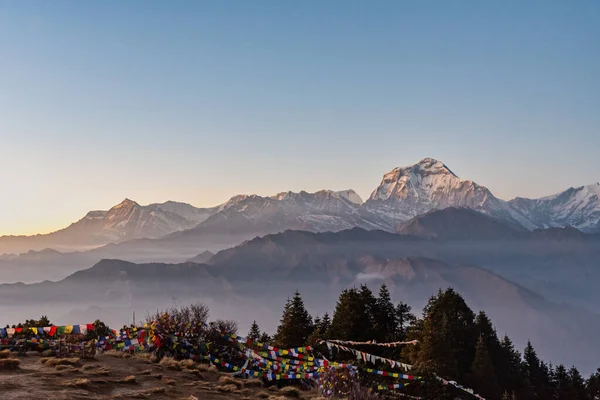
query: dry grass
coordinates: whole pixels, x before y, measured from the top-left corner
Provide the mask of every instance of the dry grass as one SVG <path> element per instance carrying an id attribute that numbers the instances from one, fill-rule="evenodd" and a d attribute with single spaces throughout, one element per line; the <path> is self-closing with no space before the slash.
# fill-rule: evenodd
<path id="1" fill-rule="evenodd" d="M 193 360 L 187 359 L 188 360 L 183 360 L 179 363 L 181 368 L 188 369 L 196 369 L 196 365 Z"/>
<path id="2" fill-rule="evenodd" d="M 159 364 L 164 367 L 168 369 L 173 370 L 180 371 L 181 367 L 178 361 L 173 358 L 169 357 L 164 357 L 160 362 Z"/>
<path id="3" fill-rule="evenodd" d="M 266 399 L 269 398 L 269 394 L 265 392 L 260 392 L 262 393 L 258 393 L 258 398 Z"/>
<path id="4" fill-rule="evenodd" d="M 124 393 L 113 396 L 114 399 L 133 398 L 137 399 L 138 398 L 152 398 L 154 395 L 164 393 L 167 391 L 164 387 L 158 387 L 156 388 L 152 388 L 145 390 L 140 391 L 131 393 Z"/>
<path id="5" fill-rule="evenodd" d="M 299 389 L 295 387 L 291 386 L 288 386 L 281 389 L 280 392 L 282 394 L 286 397 L 296 398 L 300 398 L 301 397 L 301 393 Z"/>
<path id="6" fill-rule="evenodd" d="M 80 372 L 80 370 L 70 365 L 58 365 L 55 367 L 56 371 L 67 372 Z"/>
<path id="7" fill-rule="evenodd" d="M 63 384 L 64 386 L 73 387 L 79 387 L 77 388 L 87 387 L 90 385 L 90 381 L 87 379 L 80 378 L 82 379 L 76 379 L 64 382 Z"/>
<path id="8" fill-rule="evenodd" d="M 204 372 L 206 372 L 210 370 L 211 369 L 210 365 L 204 364 L 198 364 L 197 367 L 198 370 Z"/>
<path id="9" fill-rule="evenodd" d="M 106 376 L 110 374 L 111 372 L 111 370 L 105 367 L 99 367 L 101 368 L 93 369 L 89 370 L 91 369 L 86 370 L 86 372 L 88 375 L 95 376 Z"/>
<path id="10" fill-rule="evenodd" d="M 159 373 L 154 373 L 156 374 L 150 374 L 150 377 L 156 379 L 160 380 L 161 378 L 162 380 L 163 375 Z"/>
<path id="11" fill-rule="evenodd" d="M 233 378 L 229 376 L 221 376 L 218 383 L 221 386 L 232 385 L 236 386 L 237 389 L 241 389 L 245 386 L 244 385 L 243 381 Z"/>
<path id="12" fill-rule="evenodd" d="M 0 393 L 5 392 L 3 391 L 15 390 L 23 388 L 23 386 L 19 384 L 14 383 L 9 381 L 3 381 L 1 382 L 0 383 Z"/>
<path id="13" fill-rule="evenodd" d="M 163 380 L 163 381 L 166 385 L 173 386 L 177 383 L 176 382 L 174 379 L 170 379 L 166 378 L 164 379 Z"/>
<path id="14" fill-rule="evenodd" d="M 230 384 L 225 384 L 227 385 L 218 386 L 216 389 L 221 392 L 226 393 L 240 393 L 240 391 L 236 385 Z"/>
<path id="15" fill-rule="evenodd" d="M 57 354 L 56 353 L 54 350 L 48 349 L 49 350 L 44 350 L 41 354 L 42 357 L 53 357 Z"/>
<path id="16" fill-rule="evenodd" d="M 284 396 L 277 396 L 273 395 L 268 397 L 269 400 L 286 400 L 288 399 Z"/>
<path id="17" fill-rule="evenodd" d="M 18 369 L 20 364 L 20 360 L 11 358 L 2 358 L 4 359 L 0 359 L 0 370 L 14 370 Z"/>
<path id="18" fill-rule="evenodd" d="M 9 358 L 11 353 L 10 352 L 9 350 L 4 350 L 0 351 L 0 359 L 5 359 Z"/>
<path id="19" fill-rule="evenodd" d="M 139 352 L 134 354 L 134 358 L 146 361 L 151 362 L 153 357 L 154 357 L 153 354 L 149 353 L 145 353 Z"/>
<path id="20" fill-rule="evenodd" d="M 128 376 L 116 381 L 117 383 L 126 384 L 133 384 L 137 383 L 136 377 L 133 375 L 129 375 L 131 376 Z"/>
<path id="21" fill-rule="evenodd" d="M 251 388 L 261 387 L 263 386 L 263 382 L 259 379 L 249 379 L 244 381 L 244 387 Z"/>
<path id="22" fill-rule="evenodd" d="M 72 367 L 80 366 L 80 359 L 78 358 L 50 358 L 45 361 L 44 364 L 49 367 L 55 367 L 59 365 L 65 365 L 74 366 Z"/>
<path id="23" fill-rule="evenodd" d="M 87 364 L 82 367 L 82 369 L 85 371 L 92 370 L 101 368 L 102 366 L 98 364 Z"/>
<path id="24" fill-rule="evenodd" d="M 111 357 L 118 358 L 129 358 L 133 357 L 132 354 L 114 349 L 112 350 L 110 350 L 103 353 L 104 354 Z"/>

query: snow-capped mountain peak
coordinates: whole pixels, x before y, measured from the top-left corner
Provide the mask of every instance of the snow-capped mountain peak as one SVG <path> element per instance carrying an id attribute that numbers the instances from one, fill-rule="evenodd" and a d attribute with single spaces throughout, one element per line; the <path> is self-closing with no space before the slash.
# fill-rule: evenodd
<path id="1" fill-rule="evenodd" d="M 127 198 L 125 198 L 122 202 L 112 207 L 111 209 L 129 208 L 133 207 L 138 206 L 140 205 L 136 202 Z"/>
<path id="2" fill-rule="evenodd" d="M 600 232 L 600 183 L 593 184 L 574 188 L 572 187 L 562 192 L 552 195 L 536 199 L 516 198 L 508 202 L 511 208 L 524 219 L 531 222 L 531 225 L 536 228 L 562 227 L 571 226 L 587 232 Z"/>
<path id="3" fill-rule="evenodd" d="M 357 205 L 362 205 L 364 202 L 360 196 L 353 190 L 352 189 L 348 189 L 348 190 L 337 191 L 336 193 L 338 194 L 350 202 Z"/>
<path id="4" fill-rule="evenodd" d="M 504 202 L 494 197 L 488 189 L 469 180 L 462 180 L 442 162 L 432 158 L 425 158 L 413 165 L 395 168 L 384 175 L 380 185 L 374 191 L 365 204 L 366 208 L 371 212 L 384 215 L 388 218 L 397 222 L 405 221 L 418 215 L 437 209 L 442 209 L 448 207 L 468 207 L 490 215 L 507 213 Z"/>

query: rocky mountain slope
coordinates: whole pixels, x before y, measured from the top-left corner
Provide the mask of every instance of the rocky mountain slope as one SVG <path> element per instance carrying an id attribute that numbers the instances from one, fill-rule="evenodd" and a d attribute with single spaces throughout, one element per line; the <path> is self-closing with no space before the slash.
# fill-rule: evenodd
<path id="1" fill-rule="evenodd" d="M 142 206 L 132 200 L 126 199 L 107 211 L 90 211 L 83 218 L 63 229 L 49 234 L 30 236 L 0 236 L 0 253 L 19 253 L 31 250 L 41 250 L 47 248 L 52 248 L 56 250 L 78 250 L 96 247 L 111 243 L 115 243 L 138 238 L 156 238 L 177 231 L 188 229 L 194 227 L 216 212 L 216 208 L 200 209 L 184 203 L 169 202 Z"/>

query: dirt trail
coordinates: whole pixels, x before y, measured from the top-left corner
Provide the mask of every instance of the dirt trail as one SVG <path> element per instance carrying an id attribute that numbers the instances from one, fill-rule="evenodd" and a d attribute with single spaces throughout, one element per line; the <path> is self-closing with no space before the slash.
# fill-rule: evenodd
<path id="1" fill-rule="evenodd" d="M 0 370 L 0 399 L 5 400 L 35 400 L 119 399 L 149 398 L 154 399 L 193 399 L 206 400 L 229 399 L 283 399 L 290 397 L 309 399 L 317 397 L 314 393 L 291 393 L 263 388 L 257 380 L 249 381 L 231 378 L 212 369 L 202 368 L 203 370 L 183 368 L 178 370 L 137 358 L 116 358 L 105 355 L 101 355 L 92 360 L 82 360 L 75 366 L 58 366 L 41 364 L 41 357 L 32 356 L 20 358 L 20 368 L 14 371 Z"/>

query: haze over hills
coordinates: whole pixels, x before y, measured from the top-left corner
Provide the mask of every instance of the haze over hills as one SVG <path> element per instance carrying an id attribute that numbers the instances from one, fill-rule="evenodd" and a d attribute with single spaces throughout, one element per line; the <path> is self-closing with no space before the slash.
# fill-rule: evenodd
<path id="1" fill-rule="evenodd" d="M 527 289 L 479 266 L 445 262 L 422 256 L 402 257 L 400 253 L 433 241 L 383 232 L 355 229 L 336 233 L 312 233 L 300 231 L 289 231 L 252 240 L 234 248 L 219 252 L 206 264 L 185 263 L 181 264 L 135 264 L 118 260 L 104 260 L 89 269 L 77 272 L 58 282 L 45 282 L 29 285 L 0 285 L 0 302 L 3 314 L 44 304 L 51 305 L 50 313 L 53 319 L 84 317 L 91 306 L 101 316 L 103 307 L 110 310 L 106 317 L 121 321 L 135 310 L 142 315 L 163 303 L 202 300 L 210 303 L 213 311 L 226 318 L 234 318 L 247 323 L 247 310 L 254 307 L 261 310 L 261 325 L 273 330 L 280 315 L 282 305 L 294 290 L 300 289 L 311 312 L 322 314 L 333 309 L 337 295 L 341 288 L 367 283 L 375 290 L 383 282 L 389 286 L 394 299 L 408 302 L 419 310 L 439 288 L 452 287 L 461 293 L 472 307 L 485 310 L 497 324 L 498 334 L 508 333 L 521 348 L 530 338 L 540 353 L 555 363 L 577 364 L 584 371 L 595 369 L 600 352 L 595 343 L 600 325 L 600 316 L 578 308 L 550 301 Z"/>

